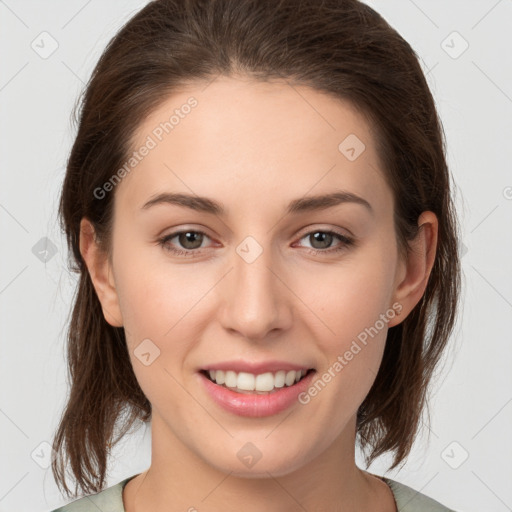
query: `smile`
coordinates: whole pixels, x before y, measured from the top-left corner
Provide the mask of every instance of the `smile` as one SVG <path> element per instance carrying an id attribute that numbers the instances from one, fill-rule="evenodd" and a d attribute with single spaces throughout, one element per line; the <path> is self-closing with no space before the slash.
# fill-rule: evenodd
<path id="1" fill-rule="evenodd" d="M 271 416 L 282 412 L 293 406 L 302 406 L 298 400 L 298 396 L 310 386 L 316 372 L 314 369 L 290 370 L 280 370 L 256 374 L 247 372 L 237 372 L 230 370 L 203 370 L 197 372 L 200 384 L 208 397 L 218 406 L 228 413 L 253 418 Z"/>
<path id="2" fill-rule="evenodd" d="M 274 372 L 267 372 L 256 375 L 248 372 L 241 372 L 217 370 L 203 370 L 204 375 L 209 378 L 212 382 L 238 393 L 247 394 L 268 394 L 276 392 L 280 388 L 292 386 L 306 376 L 307 373 L 314 370 L 302 369 L 304 370 L 281 370 Z"/>

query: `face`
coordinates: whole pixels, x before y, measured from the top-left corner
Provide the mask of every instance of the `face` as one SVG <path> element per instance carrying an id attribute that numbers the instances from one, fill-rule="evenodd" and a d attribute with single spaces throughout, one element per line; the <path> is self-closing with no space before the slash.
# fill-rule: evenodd
<path id="1" fill-rule="evenodd" d="M 243 476 L 287 474 L 320 456 L 335 442 L 353 444 L 355 414 L 374 382 L 383 354 L 387 330 L 404 318 L 399 292 L 406 268 L 399 258 L 393 221 L 393 196 L 380 167 L 370 126 L 351 105 L 306 87 L 292 87 L 283 82 L 259 83 L 245 79 L 219 78 L 206 87 L 198 84 L 170 97 L 140 125 L 134 137 L 134 149 L 149 148 L 111 193 L 115 193 L 110 303 L 104 289 L 100 294 L 107 320 L 125 327 L 131 360 L 139 384 L 153 406 L 153 443 L 169 449 L 180 447 L 212 467 Z M 309 371 L 297 397 L 280 408 L 272 400 L 268 409 L 238 409 L 230 394 L 228 409 L 213 397 L 202 370 L 239 361 L 263 364 L 255 374 L 265 373 L 266 364 L 274 375 L 286 363 Z M 196 200 L 188 206 L 169 200 L 153 201 L 163 194 L 184 194 Z M 244 463 L 240 449 L 262 458 L 252 467 Z M 309 199 L 337 193 L 337 200 L 313 201 Z M 164 124 L 174 114 L 172 128 Z M 220 210 L 210 209 L 214 201 Z"/>

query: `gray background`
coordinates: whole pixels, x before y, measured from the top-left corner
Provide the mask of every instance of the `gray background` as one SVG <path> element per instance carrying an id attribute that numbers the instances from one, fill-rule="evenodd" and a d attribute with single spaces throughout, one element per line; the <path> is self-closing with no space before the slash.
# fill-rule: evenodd
<path id="1" fill-rule="evenodd" d="M 504 512 L 512 509 L 512 444 L 510 433 L 512 421 L 511 264 L 512 172 L 512 75 L 510 53 L 512 49 L 512 1 L 508 0 L 417 0 L 367 1 L 389 21 L 417 51 L 437 104 L 447 136 L 449 163 L 457 185 L 456 199 L 462 226 L 464 283 L 461 318 L 431 393 L 431 429 L 424 428 L 405 467 L 386 474 L 460 511 Z M 101 52 L 119 27 L 147 2 L 143 1 L 60 0 L 56 1 L 0 0 L 0 139 L 3 145 L 0 154 L 0 225 L 1 229 L 0 304 L 1 357 L 0 362 L 0 512 L 52 510 L 66 501 L 58 492 L 49 467 L 49 447 L 67 392 L 64 340 L 68 312 L 76 279 L 66 269 L 67 254 L 57 222 L 57 200 L 73 135 L 69 113 Z M 108 485 L 146 469 L 150 463 L 150 429 L 142 428 L 124 441 L 114 454 Z M 369 470 L 383 475 L 389 458 L 382 457 Z M 45 236 L 50 253 L 38 253 L 45 245 Z"/>

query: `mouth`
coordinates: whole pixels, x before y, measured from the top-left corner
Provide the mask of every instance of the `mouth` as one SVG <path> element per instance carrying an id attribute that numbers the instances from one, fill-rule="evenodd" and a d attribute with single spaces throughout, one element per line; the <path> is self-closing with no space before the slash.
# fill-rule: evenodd
<path id="1" fill-rule="evenodd" d="M 313 368 L 305 369 L 299 370 L 279 370 L 275 372 L 268 372 L 257 374 L 245 372 L 237 372 L 229 370 L 209 370 L 203 369 L 199 372 L 212 382 L 218 386 L 240 394 L 259 395 L 267 395 L 275 393 L 285 388 L 289 388 L 296 385 L 305 378 L 317 371 Z"/>

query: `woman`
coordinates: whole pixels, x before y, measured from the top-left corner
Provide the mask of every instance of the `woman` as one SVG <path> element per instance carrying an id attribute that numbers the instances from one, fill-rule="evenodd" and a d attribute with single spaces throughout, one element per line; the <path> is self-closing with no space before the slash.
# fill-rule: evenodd
<path id="1" fill-rule="evenodd" d="M 392 469 L 405 461 L 417 432 L 431 376 L 447 344 L 456 316 L 460 284 L 457 231 L 441 123 L 414 50 L 374 10 L 359 1 L 155 0 L 133 17 L 107 46 L 86 89 L 61 196 L 60 216 L 80 279 L 69 331 L 68 351 L 72 388 L 53 446 L 58 455 L 51 466 L 59 486 L 70 495 L 63 472 L 68 464 L 82 494 L 92 494 L 58 510 L 111 510 L 132 512 L 182 510 L 353 511 L 450 510 L 440 503 L 396 481 L 359 469 L 354 460 L 356 442 L 365 453 L 367 466 L 386 451 L 394 454 Z M 146 471 L 104 490 L 109 450 L 137 420 L 151 421 L 152 463 Z"/>

